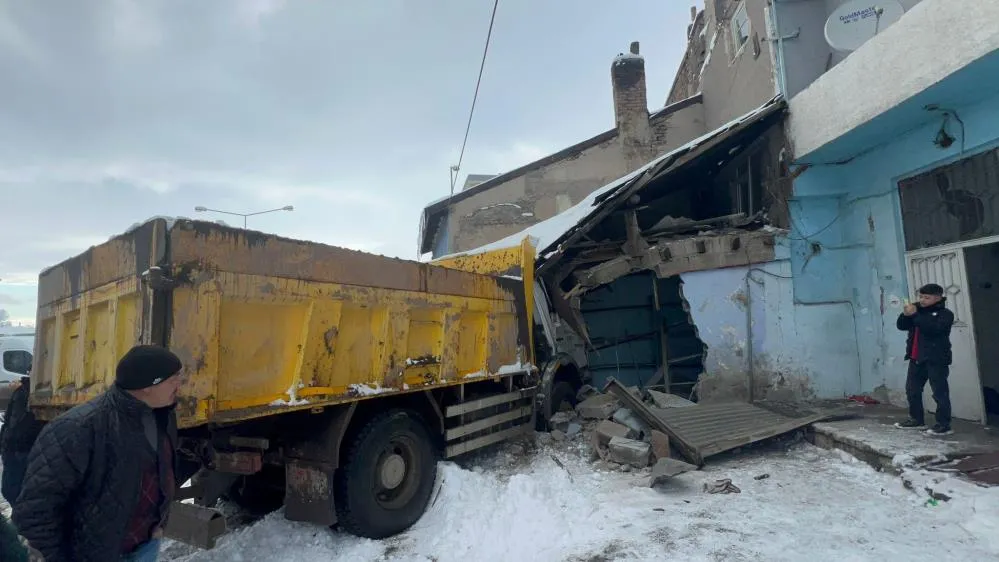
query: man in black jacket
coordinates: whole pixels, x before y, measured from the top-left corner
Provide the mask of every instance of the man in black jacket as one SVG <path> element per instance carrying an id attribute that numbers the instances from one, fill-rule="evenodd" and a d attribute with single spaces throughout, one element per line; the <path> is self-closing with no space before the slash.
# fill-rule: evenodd
<path id="1" fill-rule="evenodd" d="M 30 381 L 29 377 L 22 377 L 16 388 L 12 393 L 4 417 L 3 426 L 0 430 L 0 461 L 4 467 L 0 479 L 0 493 L 13 506 L 20 492 L 27 467 L 27 461 L 30 450 L 42 427 L 41 421 L 36 420 L 29 407 L 29 399 Z"/>
<path id="2" fill-rule="evenodd" d="M 102 395 L 59 416 L 43 429 L 29 455 L 27 476 L 13 512 L 15 525 L 32 546 L 41 552 L 47 562 L 78 562 L 153 561 L 157 559 L 160 539 L 176 486 L 175 449 L 177 433 L 174 409 L 180 381 L 181 361 L 172 353 L 156 346 L 137 346 L 126 353 L 117 366 L 115 384 Z"/>
<path id="3" fill-rule="evenodd" d="M 919 289 L 918 304 L 906 304 L 896 323 L 899 330 L 908 332 L 905 359 L 909 360 L 906 389 L 910 418 L 895 425 L 899 428 L 925 429 L 924 411 L 922 395 L 925 384 L 929 382 L 936 405 L 936 424 L 926 432 L 935 435 L 947 435 L 951 433 L 951 406 L 948 381 L 949 367 L 952 361 L 950 334 L 955 315 L 945 307 L 944 289 L 939 284 L 927 284 Z"/>

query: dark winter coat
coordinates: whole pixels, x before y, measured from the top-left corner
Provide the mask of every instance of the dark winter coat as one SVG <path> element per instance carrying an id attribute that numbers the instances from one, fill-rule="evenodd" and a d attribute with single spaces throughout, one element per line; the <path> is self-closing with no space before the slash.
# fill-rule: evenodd
<path id="1" fill-rule="evenodd" d="M 0 476 L 0 492 L 10 504 L 14 503 L 21 490 L 26 469 L 28 454 L 42 427 L 42 423 L 35 418 L 29 407 L 29 394 L 30 380 L 23 376 L 20 387 L 12 393 L 5 413 L 3 426 L 0 430 L 0 461 L 3 465 L 3 470 Z"/>
<path id="2" fill-rule="evenodd" d="M 945 307 L 946 298 L 935 305 L 925 308 L 917 306 L 917 312 L 911 316 L 900 314 L 896 324 L 898 329 L 908 332 L 905 359 L 909 361 L 912 357 L 912 349 L 915 330 L 919 329 L 918 362 L 939 365 L 950 365 L 952 361 L 950 334 L 954 319 L 953 313 Z"/>
<path id="3" fill-rule="evenodd" d="M 34 416 L 29 408 L 29 401 L 30 379 L 26 377 L 22 377 L 20 386 L 11 394 L 7 408 L 4 415 L 4 422 L 3 427 L 0 431 L 0 454 L 16 453 L 21 452 L 25 453 L 29 452 L 43 425 Z"/>
<path id="4" fill-rule="evenodd" d="M 14 522 L 22 535 L 44 555 L 46 562 L 107 562 L 119 559 L 127 527 L 139 497 L 143 465 L 156 459 L 153 443 L 159 439 L 157 427 L 166 434 L 171 447 L 175 449 L 177 441 L 176 417 L 172 408 L 155 411 L 123 390 L 115 386 L 104 394 L 59 416 L 43 429 L 30 453 L 27 475 L 22 491 L 14 508 Z M 170 501 L 164 501 L 161 510 L 161 525 L 165 524 Z M 175 467 L 161 467 L 160 482 L 165 482 L 164 469 L 177 471 Z M 168 500 L 173 497 L 173 489 L 163 494 Z"/>

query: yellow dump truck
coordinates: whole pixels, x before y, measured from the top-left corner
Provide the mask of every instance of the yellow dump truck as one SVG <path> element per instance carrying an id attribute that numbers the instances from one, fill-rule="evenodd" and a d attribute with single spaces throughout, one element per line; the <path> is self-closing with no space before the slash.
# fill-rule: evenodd
<path id="1" fill-rule="evenodd" d="M 225 529 L 224 518 L 213 508 L 221 497 L 255 510 L 284 506 L 287 519 L 339 526 L 357 535 L 379 539 L 405 530 L 423 514 L 435 484 L 436 463 L 529 431 L 573 397 L 583 378 L 570 354 L 559 351 L 556 325 L 543 288 L 533 280 L 534 249 L 525 241 L 522 247 L 428 264 L 405 261 L 204 222 L 156 218 L 41 273 L 30 405 L 43 421 L 99 395 L 113 383 L 116 361 L 135 343 L 166 345 L 183 360 L 184 372 L 177 410 L 181 439 L 179 482 L 192 482 L 178 491 L 180 500 L 172 512 L 167 535 L 208 549 Z"/>

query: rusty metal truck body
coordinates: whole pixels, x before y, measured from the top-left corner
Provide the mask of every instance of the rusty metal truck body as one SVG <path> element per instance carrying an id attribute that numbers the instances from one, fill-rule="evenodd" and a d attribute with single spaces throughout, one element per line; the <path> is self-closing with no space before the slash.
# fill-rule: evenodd
<path id="1" fill-rule="evenodd" d="M 251 508 L 270 509 L 283 505 L 289 519 L 341 526 L 358 535 L 379 538 L 400 532 L 418 519 L 428 503 L 439 458 L 450 458 L 521 434 L 535 427 L 535 410 L 539 404 L 550 414 L 553 385 L 579 385 L 570 359 L 554 352 L 543 291 L 533 280 L 534 250 L 526 243 L 520 251 L 437 265 L 394 259 L 198 221 L 155 218 L 40 274 L 31 405 L 43 421 L 101 394 L 113 383 L 116 361 L 134 344 L 157 344 L 171 349 L 185 364 L 177 411 L 181 437 L 181 482 L 192 481 L 179 495 L 196 501 L 175 504 L 166 534 L 208 548 L 224 529 L 224 519 L 212 507 L 223 497 Z M 544 363 L 538 366 L 536 350 L 543 349 Z"/>

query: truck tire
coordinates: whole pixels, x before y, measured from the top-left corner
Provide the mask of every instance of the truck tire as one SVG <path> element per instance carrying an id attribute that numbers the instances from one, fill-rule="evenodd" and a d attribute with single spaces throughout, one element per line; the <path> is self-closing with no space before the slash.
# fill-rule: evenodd
<path id="1" fill-rule="evenodd" d="M 550 424 L 551 416 L 565 408 L 572 409 L 576 406 L 577 402 L 576 397 L 577 391 L 573 385 L 567 381 L 561 380 L 554 383 L 547 399 L 545 400 L 541 418 L 537 420 L 536 427 L 539 431 L 549 431 L 552 429 Z"/>
<path id="2" fill-rule="evenodd" d="M 420 416 L 406 410 L 391 410 L 373 418 L 365 424 L 344 449 L 344 461 L 337 471 L 335 481 L 335 505 L 338 522 L 341 528 L 355 535 L 373 539 L 382 539 L 405 531 L 422 516 L 430 499 L 435 484 L 438 452 L 430 433 Z"/>

